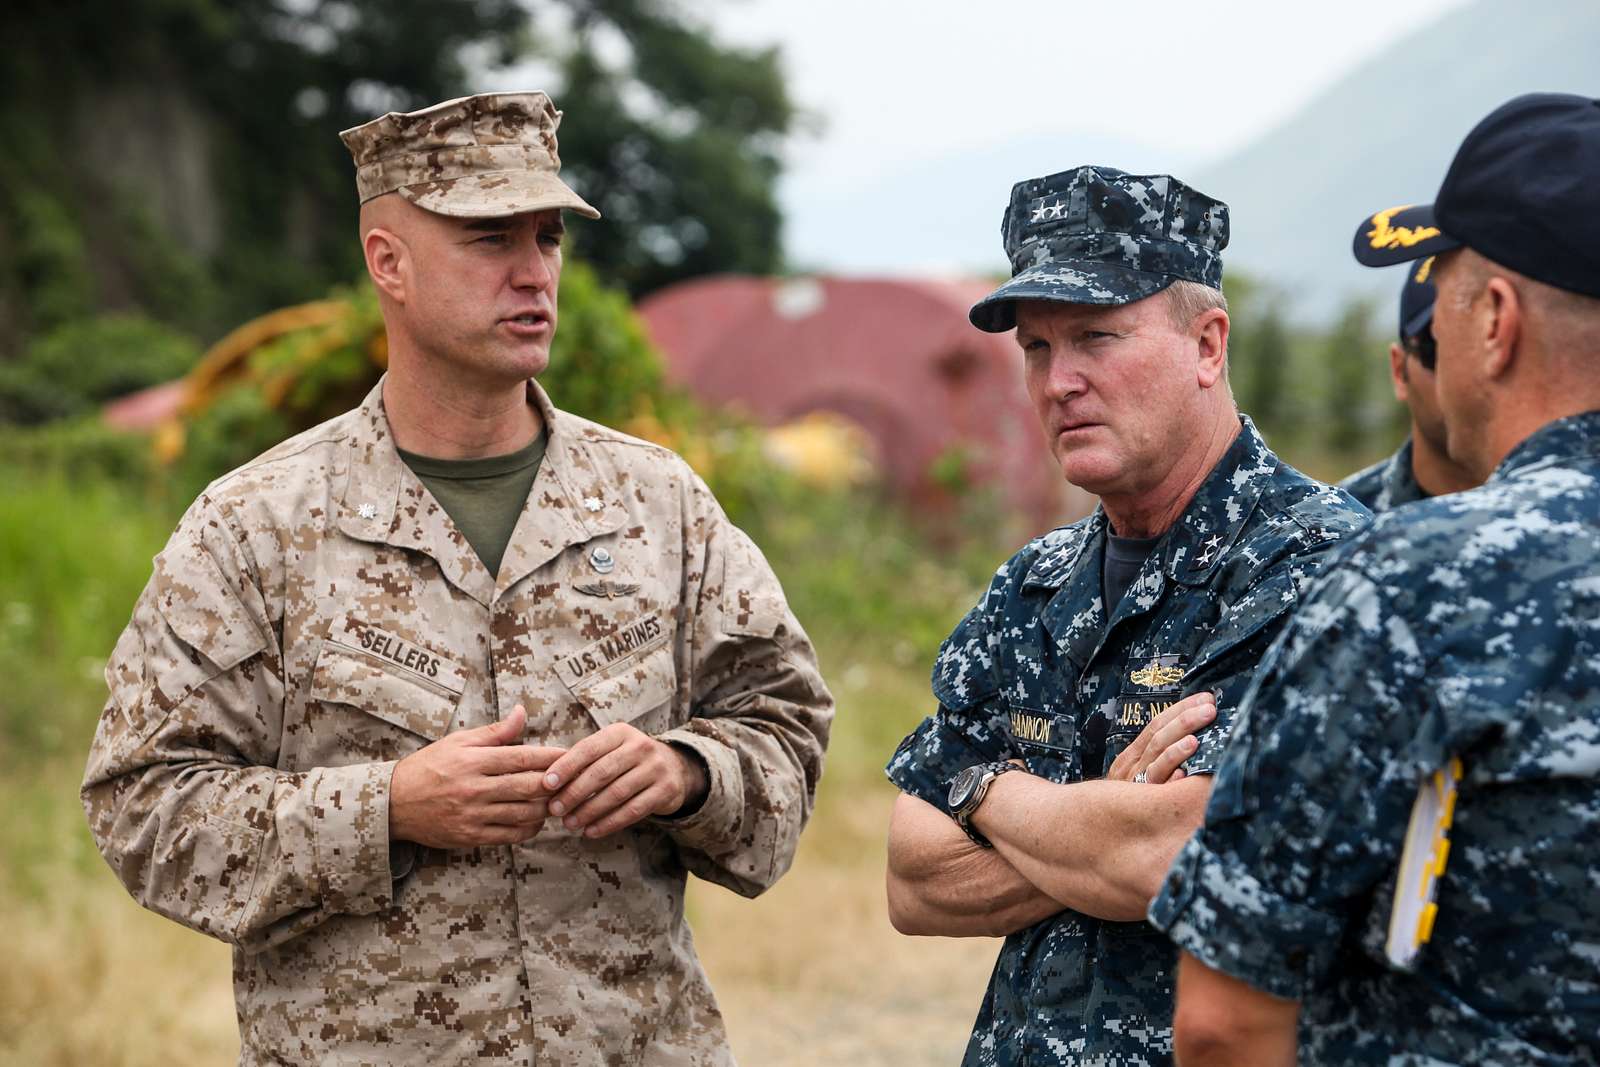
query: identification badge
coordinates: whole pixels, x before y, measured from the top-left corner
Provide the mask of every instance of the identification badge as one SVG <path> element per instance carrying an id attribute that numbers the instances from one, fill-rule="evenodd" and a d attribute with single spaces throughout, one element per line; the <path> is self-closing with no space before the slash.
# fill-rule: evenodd
<path id="1" fill-rule="evenodd" d="M 1013 741 L 1021 745 L 1038 747 L 1063 752 L 1072 752 L 1076 736 L 1076 725 L 1070 718 L 1012 705 L 1008 712 L 1008 729 Z"/>
<path id="2" fill-rule="evenodd" d="M 611 634 L 561 661 L 559 671 L 563 680 L 571 684 L 590 676 L 606 674 L 619 664 L 637 657 L 667 642 L 670 635 L 657 612 L 652 612 L 620 626 Z"/>
<path id="3" fill-rule="evenodd" d="M 1132 661 L 1119 701 L 1115 729 L 1141 728 L 1179 699 L 1186 670 L 1183 658 L 1176 654 L 1159 654 L 1140 661 Z"/>

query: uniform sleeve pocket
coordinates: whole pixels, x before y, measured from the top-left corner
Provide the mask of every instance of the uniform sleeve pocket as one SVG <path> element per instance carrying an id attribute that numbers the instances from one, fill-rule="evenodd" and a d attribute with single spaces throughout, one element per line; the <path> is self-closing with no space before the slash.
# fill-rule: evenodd
<path id="1" fill-rule="evenodd" d="M 452 729 L 462 689 L 453 687 L 455 672 L 444 672 L 444 681 L 401 673 L 400 669 L 386 667 L 378 659 L 360 650 L 330 640 L 323 643 L 313 674 L 311 696 L 318 702 L 349 705 L 385 722 L 431 741 L 444 737 Z"/>
<path id="2" fill-rule="evenodd" d="M 187 568 L 179 574 L 164 555 L 158 559 L 154 580 L 155 605 L 169 628 L 184 642 L 210 660 L 218 672 L 229 670 L 266 647 L 263 637 L 209 555 L 197 552 L 184 562 Z"/>
<path id="3" fill-rule="evenodd" d="M 1238 601 L 1226 607 L 1209 637 L 1200 648 L 1188 675 L 1192 678 L 1205 669 L 1216 664 L 1228 655 L 1269 630 L 1277 622 L 1286 619 L 1297 601 L 1297 591 L 1290 573 L 1285 569 L 1276 572 L 1248 589 Z"/>
<path id="4" fill-rule="evenodd" d="M 764 557 L 746 534 L 730 525 L 728 529 L 728 543 L 723 555 L 722 599 L 722 630 L 731 635 L 771 638 L 777 635 L 785 620 L 786 610 L 779 585 Z"/>
<path id="5" fill-rule="evenodd" d="M 988 639 L 986 622 L 981 604 L 968 613 L 941 646 L 932 671 L 931 688 L 936 699 L 946 708 L 954 712 L 966 711 L 993 698 L 999 689 Z"/>

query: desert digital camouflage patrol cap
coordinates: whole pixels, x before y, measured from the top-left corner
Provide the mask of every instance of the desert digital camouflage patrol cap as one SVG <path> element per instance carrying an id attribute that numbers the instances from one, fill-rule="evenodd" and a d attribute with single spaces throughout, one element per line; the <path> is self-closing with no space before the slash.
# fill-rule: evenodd
<path id="1" fill-rule="evenodd" d="M 600 214 L 560 180 L 556 132 L 562 115 L 543 91 L 487 93 L 455 99 L 409 113 L 390 113 L 341 133 L 341 138 L 354 157 L 361 203 L 393 191 L 423 209 L 442 215 L 471 218 L 496 217 L 563 207 L 595 219 Z"/>
<path id="2" fill-rule="evenodd" d="M 1228 206 L 1167 175 L 1136 176 L 1108 166 L 1086 166 L 1015 184 L 1002 223 L 1004 246 L 1012 267 L 1012 279 L 970 309 L 969 318 L 977 328 L 1000 333 L 1015 326 L 1015 300 L 1042 299 L 1072 303 L 1118 305 L 1149 297 L 1181 279 L 1220 288 L 1222 275 L 1220 251 L 1228 242 Z"/>
<path id="3" fill-rule="evenodd" d="M 1600 99 L 1568 94 L 1532 93 L 1509 100 L 1479 122 L 1461 143 L 1432 204 L 1390 208 L 1376 213 L 1359 224 L 1351 245 L 1357 261 L 1376 268 L 1431 256 L 1465 245 L 1494 262 L 1551 286 L 1594 297 L 1600 294 Z"/>

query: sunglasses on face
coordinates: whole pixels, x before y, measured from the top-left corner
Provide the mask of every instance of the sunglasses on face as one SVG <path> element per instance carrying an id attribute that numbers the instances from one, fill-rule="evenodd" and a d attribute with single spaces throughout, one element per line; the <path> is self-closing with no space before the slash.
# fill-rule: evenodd
<path id="1" fill-rule="evenodd" d="M 1435 369 L 1437 354 L 1436 342 L 1430 326 L 1424 328 L 1420 333 L 1406 340 L 1403 346 L 1405 351 L 1416 360 L 1426 370 L 1431 371 Z"/>

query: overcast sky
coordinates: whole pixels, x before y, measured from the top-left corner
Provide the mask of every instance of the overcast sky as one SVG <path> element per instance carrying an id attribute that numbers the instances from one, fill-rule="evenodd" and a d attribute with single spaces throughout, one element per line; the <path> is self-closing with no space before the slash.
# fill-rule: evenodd
<path id="1" fill-rule="evenodd" d="M 1144 0 L 1121 2 L 982 0 L 809 0 L 700 0 L 694 5 L 727 40 L 780 46 L 793 97 L 823 124 L 817 136 L 797 140 L 791 165 L 797 171 L 864 176 L 914 157 L 941 155 L 953 145 L 976 147 L 1035 135 L 1068 132 L 1116 136 L 1174 152 L 1200 165 L 1226 154 L 1272 127 L 1362 59 L 1447 10 L 1462 6 L 1462 0 L 1344 0 L 1331 4 L 1296 4 L 1273 0 Z"/>
<path id="2" fill-rule="evenodd" d="M 846 250 L 827 217 L 862 196 L 883 200 L 882 211 L 894 212 L 894 186 L 915 179 L 919 165 L 947 169 L 961 160 L 1005 159 L 1007 166 L 1049 169 L 1087 161 L 1075 155 L 1120 155 L 1096 160 L 1136 169 L 1192 170 L 1223 157 L 1272 128 L 1362 60 L 1464 0 L 1343 0 L 1330 4 L 1298 4 L 1272 0 L 1140 0 L 1133 2 L 978 0 L 696 0 L 691 4 L 726 41 L 780 46 L 793 97 L 814 120 L 814 128 L 792 140 L 783 190 L 790 253 L 801 264 L 834 269 L 896 269 L 892 249 L 868 257 Z M 1075 145 L 1052 154 L 1051 145 Z"/>

